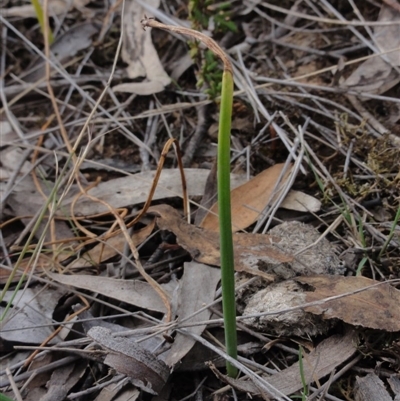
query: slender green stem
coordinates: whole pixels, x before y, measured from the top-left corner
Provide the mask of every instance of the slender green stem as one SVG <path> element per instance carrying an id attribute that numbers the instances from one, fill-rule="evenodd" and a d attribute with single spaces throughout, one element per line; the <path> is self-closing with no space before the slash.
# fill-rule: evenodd
<path id="1" fill-rule="evenodd" d="M 395 233 L 396 227 L 400 219 L 400 206 L 399 206 L 390 231 L 389 235 L 388 235 L 384 244 L 378 256 L 378 258 L 381 258 L 383 254 L 386 250 L 391 241 L 392 240 Z"/>
<path id="2" fill-rule="evenodd" d="M 217 176 L 218 186 L 218 209 L 220 233 L 221 275 L 222 295 L 223 311 L 225 330 L 225 342 L 228 355 L 237 360 L 236 306 L 235 297 L 234 264 L 234 256 L 232 230 L 231 215 L 230 180 L 230 138 L 232 109 L 233 89 L 233 77 L 231 71 L 225 70 L 223 74 L 219 123 L 218 146 Z M 229 376 L 234 377 L 237 375 L 237 369 L 229 363 L 227 363 L 227 371 Z"/>
<path id="3" fill-rule="evenodd" d="M 38 20 L 42 33 L 45 34 L 45 25 L 44 14 L 40 3 L 39 0 L 31 0 L 31 2 L 34 8 L 36 16 Z M 54 39 L 52 32 L 49 27 L 49 34 L 48 32 L 49 38 L 49 44 L 53 43 Z"/>
<path id="4" fill-rule="evenodd" d="M 193 37 L 202 42 L 221 59 L 224 65 L 224 70 L 223 74 L 219 123 L 217 172 L 218 180 L 218 200 L 220 235 L 221 273 L 221 278 L 226 349 L 228 355 L 237 360 L 236 306 L 235 297 L 234 268 L 234 258 L 232 232 L 231 217 L 230 186 L 230 136 L 233 98 L 233 79 L 232 66 L 228 57 L 213 39 L 201 33 L 191 29 L 162 24 L 150 18 L 145 17 L 141 22 L 144 28 L 149 27 L 157 28 Z M 227 361 L 227 372 L 230 377 L 235 377 L 237 374 L 237 369 Z"/>
<path id="5" fill-rule="evenodd" d="M 301 399 L 306 401 L 308 393 L 308 388 L 306 380 L 305 375 L 303 360 L 303 349 L 300 345 L 299 347 L 299 364 L 300 376 L 303 388 L 303 391 L 300 393 L 302 394 Z"/>

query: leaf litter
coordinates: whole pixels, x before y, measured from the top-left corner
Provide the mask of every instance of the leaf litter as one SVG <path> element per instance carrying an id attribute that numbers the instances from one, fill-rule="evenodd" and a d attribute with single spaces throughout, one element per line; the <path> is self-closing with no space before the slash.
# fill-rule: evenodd
<path id="1" fill-rule="evenodd" d="M 219 255 L 216 208 L 210 208 L 201 228 L 186 222 L 181 213 L 181 182 L 174 155 L 163 155 L 166 164 L 146 215 L 135 220 L 152 189 L 153 171 L 128 174 L 146 164 L 155 169 L 163 142 L 171 135 L 187 141 L 196 125 L 196 107 L 209 102 L 189 91 L 196 86 L 187 70 L 179 79 L 180 89 L 173 86 L 168 75 L 188 53 L 178 38 L 144 32 L 136 22 L 146 13 L 185 24 L 182 8 L 151 2 L 131 2 L 122 17 L 120 4 L 107 10 L 93 9 L 89 2 L 50 2 L 50 15 L 73 12 L 80 18 L 62 20 L 61 30 L 74 48 L 64 45 L 58 33 L 60 61 L 75 54 L 67 73 L 51 72 L 50 81 L 58 93 L 61 122 L 45 117 L 55 112 L 37 84 L 26 87 L 17 79 L 29 73 L 32 57 L 23 46 L 15 59 L 7 57 L 0 75 L 7 99 L 2 95 L 2 124 L 6 126 L 1 159 L 2 219 L 1 223 L 2 284 L 15 286 L 2 295 L 2 307 L 11 307 L 2 322 L 2 352 L 34 350 L 63 325 L 62 333 L 43 346 L 27 368 L 23 358 L 8 365 L 16 385 L 11 388 L 4 369 L 1 373 L 2 392 L 12 397 L 20 390 L 25 399 L 88 398 L 101 400 L 140 396 L 140 391 L 170 393 L 169 399 L 183 399 L 197 386 L 194 379 L 183 385 L 181 367 L 188 356 L 204 373 L 204 354 L 195 350 L 199 343 L 221 356 L 224 351 L 218 339 L 221 332 L 218 301 Z M 386 386 L 386 394 L 397 394 L 391 377 L 398 372 L 398 308 L 399 236 L 398 135 L 398 10 L 388 2 L 378 5 L 350 2 L 340 5 L 324 0 L 314 6 L 302 1 L 276 8 L 273 4 L 232 5 L 231 18 L 244 29 L 235 39 L 224 37 L 225 45 L 237 62 L 236 85 L 244 90 L 236 92 L 233 136 L 243 154 L 232 159 L 232 176 L 238 304 L 241 335 L 249 336 L 238 349 L 251 371 L 241 365 L 243 377 L 234 381 L 212 367 L 220 382 L 208 378 L 201 391 L 224 391 L 223 382 L 255 398 L 285 399 L 306 392 L 312 398 L 345 399 L 349 393 L 363 401 L 379 387 Z M 193 210 L 205 192 L 213 137 L 210 131 L 195 153 L 192 169 L 184 169 Z M 104 106 L 94 112 L 84 141 L 77 133 L 93 109 L 92 95 L 100 95 L 103 70 L 109 73 L 117 44 L 114 27 L 117 20 L 124 28 L 122 59 L 127 65 L 117 65 Z M 23 9 L 10 4 L 2 15 L 10 24 L 4 38 L 18 25 L 29 49 L 43 45 L 23 24 L 24 18 L 32 17 L 32 7 Z M 78 139 L 84 167 L 78 175 L 64 152 L 61 125 L 66 126 L 71 144 Z M 272 208 L 271 201 L 283 164 L 293 163 L 292 179 L 283 179 L 292 191 Z M 143 280 L 139 271 L 146 271 L 162 286 L 173 320 L 165 322 L 166 304 L 150 283 Z M 38 227 L 37 218 L 58 177 L 64 178 L 57 195 L 62 201 L 52 201 Z M 373 390 L 356 389 L 365 384 L 357 376 L 383 365 L 388 373 L 375 380 L 366 375 Z M 299 357 L 297 336 L 305 337 L 315 345 Z M 97 43 L 93 23 L 88 17 L 98 16 L 104 23 Z M 72 33 L 80 26 L 90 28 L 80 43 Z M 67 78 L 92 91 L 74 93 Z M 80 364 L 71 356 L 59 357 L 63 347 L 66 353 L 83 355 Z M 158 93 L 156 110 L 146 95 Z M 117 213 L 129 229 L 130 247 Z M 35 146 L 41 156 L 30 158 L 28 149 Z M 307 232 L 310 238 L 306 244 L 294 246 Z M 116 371 L 106 378 L 104 366 L 112 367 Z M 101 168 L 101 159 L 124 162 L 108 164 Z M 20 279 L 25 289 L 13 290 Z M 364 19 L 384 25 L 367 26 Z M 258 345 L 252 355 L 250 341 Z M 77 312 L 72 323 L 66 319 Z M 374 342 L 379 333 L 383 341 Z"/>

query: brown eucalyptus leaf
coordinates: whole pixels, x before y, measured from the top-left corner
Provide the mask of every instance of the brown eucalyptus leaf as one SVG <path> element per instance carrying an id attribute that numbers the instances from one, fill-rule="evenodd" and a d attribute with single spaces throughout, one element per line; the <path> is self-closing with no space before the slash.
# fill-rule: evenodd
<path id="1" fill-rule="evenodd" d="M 148 212 L 157 216 L 157 224 L 160 229 L 171 231 L 176 235 L 178 244 L 188 251 L 194 259 L 198 262 L 216 266 L 220 266 L 219 234 L 215 232 L 196 227 L 185 222 L 177 211 L 169 205 L 158 205 L 150 208 Z M 284 263 L 293 261 L 293 257 L 284 253 L 276 248 L 273 244 L 278 243 L 281 239 L 261 234 L 235 233 L 233 237 L 234 244 L 235 270 L 246 272 L 253 275 L 257 275 L 262 277 L 269 281 L 274 281 L 274 276 L 266 273 L 259 269 L 263 264 Z"/>
<path id="2" fill-rule="evenodd" d="M 304 277 L 299 277 L 294 280 L 312 287 L 312 289 L 306 291 L 306 302 L 322 301 L 326 298 L 343 294 L 351 294 L 332 300 L 318 303 L 317 305 L 304 308 L 304 311 L 323 316 L 326 319 L 338 318 L 349 324 L 387 331 L 391 332 L 400 331 L 400 291 L 389 284 L 376 281 L 361 276 L 351 277 L 324 275 Z"/>
<path id="3" fill-rule="evenodd" d="M 123 337 L 113 336 L 111 331 L 102 327 L 94 327 L 88 331 L 88 336 L 105 349 L 109 351 L 104 361 L 105 364 L 113 368 L 118 372 L 126 375 L 131 378 L 132 383 L 146 392 L 157 395 L 161 390 L 165 384 L 169 376 L 169 369 L 165 363 L 160 360 L 153 354 L 143 348 L 140 344 L 128 338 Z"/>
<path id="4" fill-rule="evenodd" d="M 289 168 L 281 178 L 282 171 L 285 164 L 281 163 L 273 166 L 264 171 L 245 183 L 231 191 L 232 228 L 235 232 L 246 228 L 256 221 L 266 206 L 274 200 L 285 183 L 291 170 Z M 218 207 L 216 202 L 211 208 L 209 212 L 204 218 L 200 226 L 208 230 L 218 232 L 219 230 Z"/>

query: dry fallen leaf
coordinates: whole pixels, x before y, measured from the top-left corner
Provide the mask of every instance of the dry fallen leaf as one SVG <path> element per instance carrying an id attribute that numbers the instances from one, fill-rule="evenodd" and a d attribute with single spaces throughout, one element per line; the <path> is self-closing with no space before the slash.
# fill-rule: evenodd
<path id="1" fill-rule="evenodd" d="M 303 376 L 305 381 L 308 385 L 326 376 L 335 371 L 336 367 L 343 363 L 356 352 L 356 345 L 354 332 L 349 331 L 344 335 L 335 335 L 324 340 L 312 351 L 308 354 L 303 355 Z M 270 376 L 262 375 L 267 382 L 277 390 L 286 395 L 290 395 L 303 388 L 302 375 L 300 374 L 301 370 L 299 362 L 296 363 L 274 375 Z M 260 390 L 253 382 L 233 379 L 223 375 L 214 369 L 212 370 L 219 378 L 238 390 L 243 391 L 252 395 L 260 395 Z"/>
<path id="2" fill-rule="evenodd" d="M 343 294 L 354 293 L 334 300 L 318 303 L 317 305 L 306 307 L 304 311 L 323 316 L 326 319 L 338 318 L 349 324 L 387 331 L 390 332 L 400 331 L 400 291 L 389 284 L 385 283 L 381 283 L 361 276 L 351 277 L 321 275 L 310 277 L 299 277 L 294 280 L 312 287 L 312 289 L 306 292 L 306 302 L 320 301 L 326 298 Z M 368 288 L 363 291 L 359 291 L 365 288 Z"/>
<path id="3" fill-rule="evenodd" d="M 374 373 L 370 373 L 363 377 L 356 377 L 355 396 L 355 401 L 377 401 L 375 400 L 384 401 L 394 401 L 390 395 L 386 390 L 384 382 Z"/>
<path id="4" fill-rule="evenodd" d="M 83 7 L 91 0 L 48 0 L 49 16 L 58 15 L 66 15 L 71 8 L 76 8 L 82 11 L 87 10 Z M 7 17 L 30 18 L 37 19 L 37 13 L 32 3 L 20 6 L 9 7 L 11 8 L 2 7 L 2 15 L 5 19 Z"/>
<path id="5" fill-rule="evenodd" d="M 114 179 L 106 182 L 102 182 L 98 185 L 88 191 L 89 194 L 106 202 L 116 208 L 134 205 L 145 202 L 148 196 L 156 171 L 146 171 L 146 172 L 134 174 L 124 177 Z M 178 169 L 164 169 L 161 173 L 156 191 L 153 197 L 153 200 L 182 196 L 182 184 L 179 171 Z M 202 196 L 209 171 L 204 169 L 185 169 L 186 182 L 189 196 Z M 95 203 L 90 199 L 81 196 L 75 206 L 76 212 L 82 215 L 90 215 L 109 211 L 103 204 Z M 236 186 L 244 182 L 245 176 L 232 175 L 232 186 Z M 63 207 L 67 208 L 71 205 L 72 197 L 63 202 Z"/>
<path id="6" fill-rule="evenodd" d="M 18 291 L 12 302 L 13 308 L 7 315 L 5 320 L 2 324 L 0 337 L 2 342 L 19 343 L 40 344 L 45 340 L 53 333 L 53 328 L 47 324 L 52 321 L 54 310 L 60 299 L 67 292 L 57 289 L 47 287 L 45 293 L 40 285 L 35 287 Z M 10 301 L 14 295 L 14 291 L 7 291 L 3 299 L 4 303 Z M 61 340 L 60 334 L 49 342 L 54 344 Z M 0 307 L 0 312 L 4 313 L 4 307 Z"/>
<path id="7" fill-rule="evenodd" d="M 220 265 L 219 237 L 218 233 L 193 226 L 186 223 L 175 209 L 168 205 L 158 205 L 150 208 L 148 212 L 157 216 L 157 224 L 160 229 L 171 231 L 176 235 L 178 244 L 188 251 L 197 262 L 218 266 Z M 273 264 L 284 263 L 293 261 L 293 257 L 284 253 L 272 245 L 279 244 L 280 239 L 261 234 L 249 234 L 245 233 L 241 234 L 235 233 L 233 237 L 234 244 L 235 270 L 246 272 L 253 275 L 257 275 L 262 277 L 269 281 L 273 281 L 275 276 L 263 272 L 258 266 L 265 264 Z"/>
<path id="8" fill-rule="evenodd" d="M 127 388 L 119 393 L 116 397 L 111 398 L 110 401 L 135 401 L 141 397 L 141 393 L 138 389 L 134 388 Z M 101 400 L 104 401 L 106 400 Z"/>
<path id="9" fill-rule="evenodd" d="M 148 95 L 162 91 L 171 81 L 170 77 L 166 73 L 160 61 L 152 42 L 151 35 L 143 30 L 140 22 L 144 15 L 145 11 L 138 3 L 131 1 L 127 3 L 123 19 L 124 28 L 123 45 L 121 54 L 122 58 L 128 65 L 127 72 L 130 79 L 135 79 L 141 77 L 147 78 L 147 82 L 136 82 L 126 83 L 113 87 L 114 92 L 124 92 L 135 93 L 141 95 Z M 157 9 L 161 0 L 147 0 L 146 4 Z"/>
<path id="10" fill-rule="evenodd" d="M 66 267 L 69 269 L 76 267 L 80 268 L 85 267 L 97 266 L 102 263 L 118 254 L 118 251 L 122 253 L 126 242 L 125 238 L 122 232 L 109 238 L 104 242 L 100 242 L 94 247 L 72 262 Z M 155 221 L 152 221 L 151 223 L 136 231 L 132 235 L 132 240 L 135 245 L 136 246 L 142 243 L 146 240 L 153 230 L 155 225 Z"/>
<path id="11" fill-rule="evenodd" d="M 46 383 L 47 393 L 38 401 L 44 401 L 61 400 L 66 398 L 68 393 L 77 383 L 82 377 L 88 365 L 88 361 L 83 359 L 78 362 L 69 364 L 70 365 L 62 366 L 52 372 L 50 380 Z"/>
<path id="12" fill-rule="evenodd" d="M 20 147 L 11 146 L 6 148 L 5 148 L 0 151 L 0 155 L 1 165 L 3 170 L 6 174 L 1 176 L 0 180 L 3 181 L 7 180 L 14 172 L 16 168 L 20 165 L 22 159 L 23 151 Z M 22 177 L 24 175 L 28 174 L 32 171 L 33 167 L 31 162 L 28 160 L 24 162 L 24 163 L 20 169 L 18 175 Z"/>
<path id="13" fill-rule="evenodd" d="M 387 380 L 390 387 L 394 395 L 394 401 L 399 401 L 400 399 L 400 377 L 397 376 L 399 375 L 393 374 L 387 379 Z"/>
<path id="14" fill-rule="evenodd" d="M 232 228 L 235 232 L 246 228 L 257 220 L 264 209 L 279 194 L 280 190 L 284 185 L 290 173 L 290 169 L 281 177 L 282 172 L 285 164 L 277 164 L 262 172 L 247 182 L 231 191 Z M 217 203 L 215 203 L 210 210 L 201 223 L 200 226 L 208 230 L 218 232 L 219 228 Z"/>
<path id="15" fill-rule="evenodd" d="M 385 92 L 395 85 L 400 81 L 400 75 L 392 66 L 400 66 L 400 36 L 398 23 L 392 25 L 378 26 L 374 28 L 374 37 L 375 41 L 382 52 L 389 52 L 383 56 L 372 57 L 361 64 L 346 80 L 343 85 L 348 88 L 359 91 L 377 94 L 381 94 Z M 378 19 L 381 22 L 397 21 L 400 17 L 400 11 L 397 10 L 383 3 Z"/>
<path id="16" fill-rule="evenodd" d="M 181 290 L 178 301 L 179 303 L 177 314 L 179 321 L 181 321 L 213 301 L 215 296 L 216 287 L 220 279 L 220 271 L 212 267 L 194 262 L 185 263 L 183 276 L 180 283 Z M 174 342 L 163 359 L 167 365 L 173 367 L 187 354 L 194 345 L 196 341 L 192 338 L 177 332 Z M 191 318 L 186 320 L 187 323 L 192 323 L 209 320 L 211 312 L 207 309 Z M 201 335 L 206 326 L 205 324 L 186 328 L 188 331 L 196 334 Z"/>
<path id="17" fill-rule="evenodd" d="M 131 380 L 133 384 L 146 392 L 157 395 L 161 390 L 165 384 L 169 376 L 169 369 L 166 364 L 156 357 L 156 356 L 145 349 L 138 343 L 128 338 L 112 336 L 112 332 L 106 328 L 96 326 L 89 330 L 88 336 L 102 347 L 109 351 L 104 361 L 105 364 L 113 368 L 118 372 L 127 375 Z"/>
<path id="18" fill-rule="evenodd" d="M 84 22 L 86 23 L 77 24 L 73 26 L 66 32 L 58 36 L 51 46 L 50 50 L 57 60 L 61 64 L 72 58 L 80 51 L 86 49 L 92 45 L 92 38 L 98 31 L 98 27 L 95 23 Z M 25 82 L 35 82 L 45 76 L 46 61 L 39 57 L 35 62 L 26 69 L 27 73 L 23 73 L 21 76 Z"/>
<path id="19" fill-rule="evenodd" d="M 121 382 L 111 383 L 106 386 L 107 387 L 102 388 L 98 396 L 93 401 L 136 401 L 139 397 L 141 395 L 140 391 L 136 388 L 129 384 L 125 385 L 121 390 Z"/>
<path id="20" fill-rule="evenodd" d="M 149 310 L 165 313 L 165 305 L 151 285 L 146 282 L 135 280 L 131 280 L 115 279 L 106 277 L 83 275 L 67 275 L 48 272 L 48 276 L 59 283 L 72 286 L 76 288 L 89 290 L 132 305 Z"/>
<path id="21" fill-rule="evenodd" d="M 290 190 L 280 205 L 281 208 L 303 212 L 310 212 L 317 213 L 321 208 L 321 201 L 320 201 L 314 197 L 304 193 L 300 191 Z"/>

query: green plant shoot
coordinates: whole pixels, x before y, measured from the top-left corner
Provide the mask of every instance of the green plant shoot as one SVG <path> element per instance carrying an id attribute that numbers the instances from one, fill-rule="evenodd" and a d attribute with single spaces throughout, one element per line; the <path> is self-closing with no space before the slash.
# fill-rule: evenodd
<path id="1" fill-rule="evenodd" d="M 191 28 L 197 31 L 208 30 L 212 29 L 212 33 L 224 33 L 229 31 L 237 33 L 238 30 L 235 24 L 230 18 L 231 2 L 216 3 L 212 0 L 189 0 L 188 5 L 188 18 L 191 22 Z M 215 100 L 221 93 L 222 72 L 218 60 L 218 56 L 212 50 L 208 49 L 204 50 L 200 48 L 198 40 L 188 41 L 191 57 L 197 65 L 198 69 L 196 75 L 197 83 L 197 87 L 207 94 L 211 99 Z M 213 24 L 209 24 L 212 20 Z"/>
<path id="2" fill-rule="evenodd" d="M 228 355 L 237 360 L 236 304 L 235 299 L 234 276 L 234 260 L 231 218 L 230 183 L 230 140 L 231 122 L 233 98 L 233 73 L 232 66 L 227 56 L 214 40 L 199 32 L 191 29 L 167 25 L 158 22 L 153 19 L 146 18 L 141 21 L 143 26 L 157 28 L 189 36 L 202 42 L 215 54 L 223 61 L 224 67 L 222 79 L 222 83 L 219 124 L 218 143 L 217 175 L 218 183 L 218 201 L 220 236 L 221 274 L 222 297 L 226 350 Z M 237 370 L 234 366 L 227 362 L 227 372 L 230 377 L 235 377 L 237 374 Z"/>
<path id="3" fill-rule="evenodd" d="M 45 33 L 45 25 L 44 14 L 40 3 L 39 0 L 31 0 L 31 2 L 34 8 L 36 16 L 43 34 Z M 50 28 L 49 29 L 49 42 L 51 45 L 54 41 L 54 37 Z"/>

